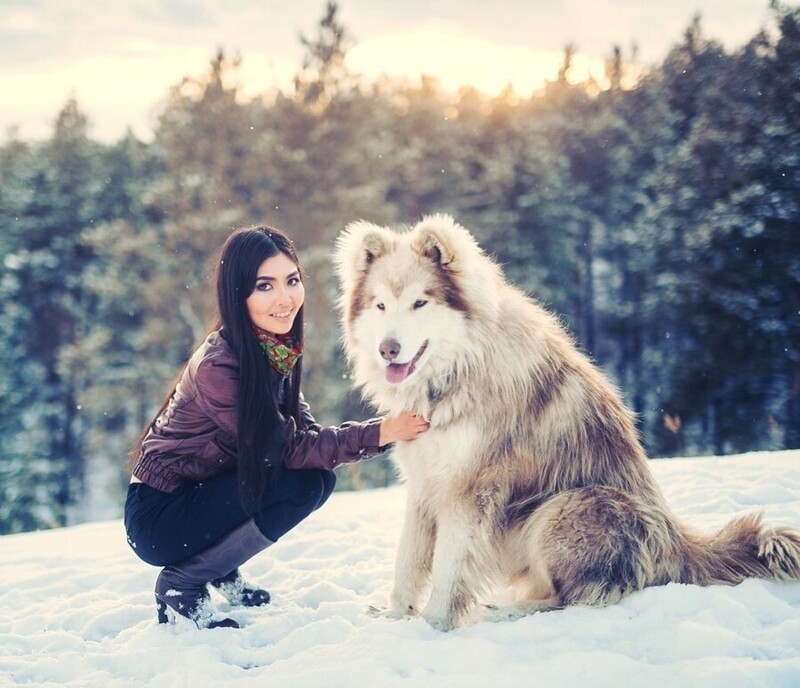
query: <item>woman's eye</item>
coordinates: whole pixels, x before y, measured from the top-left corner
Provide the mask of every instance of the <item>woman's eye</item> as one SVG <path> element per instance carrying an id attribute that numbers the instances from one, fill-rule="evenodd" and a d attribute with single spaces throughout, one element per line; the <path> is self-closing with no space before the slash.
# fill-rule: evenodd
<path id="1" fill-rule="evenodd" d="M 428 301 L 426 300 L 418 299 L 420 300 L 415 301 L 412 308 L 416 309 L 420 308 L 426 305 Z"/>
<path id="2" fill-rule="evenodd" d="M 264 292 L 269 290 L 272 289 L 272 285 L 267 282 L 261 282 L 256 286 L 256 290 Z"/>
<path id="3" fill-rule="evenodd" d="M 385 309 L 385 304 L 383 303 L 379 303 L 375 305 L 378 309 L 379 310 L 384 311 Z"/>

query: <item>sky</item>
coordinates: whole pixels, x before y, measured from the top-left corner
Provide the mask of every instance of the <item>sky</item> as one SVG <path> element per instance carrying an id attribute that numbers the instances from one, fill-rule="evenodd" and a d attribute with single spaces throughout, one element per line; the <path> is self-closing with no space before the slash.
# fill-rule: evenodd
<path id="1" fill-rule="evenodd" d="M 402 524 L 406 493 L 403 486 L 334 494 L 326 504 L 277 543 L 241 567 L 248 580 L 269 590 L 273 601 L 264 608 L 232 608 L 214 594 L 218 611 L 237 620 L 243 628 L 199 630 L 184 622 L 170 626 L 156 623 L 152 589 L 159 569 L 143 564 L 127 546 L 121 520 L 110 520 L 60 529 L 0 537 L 0 685 L 72 688 L 139 688 L 224 686 L 228 688 L 351 688 L 359 685 L 386 688 L 466 688 L 547 686 L 553 688 L 796 688 L 800 683 L 800 583 L 748 580 L 735 587 L 669 584 L 640 591 L 603 610 L 573 607 L 502 623 L 483 621 L 442 634 L 419 618 L 399 621 L 367 615 L 367 605 L 385 606 L 392 586 L 394 554 Z M 704 532 L 713 532 L 733 516 L 762 509 L 768 523 L 800 527 L 800 450 L 726 457 L 656 460 L 650 462 L 658 483 L 677 515 Z M 492 591 L 486 600 L 498 602 L 502 591 Z"/>
<path id="2" fill-rule="evenodd" d="M 301 65 L 303 50 L 299 36 L 313 37 L 326 6 L 323 0 L 108 0 L 0 0 L 0 141 L 14 125 L 21 139 L 42 139 L 50 135 L 57 113 L 72 95 L 89 118 L 91 137 L 110 142 L 122 137 L 129 127 L 140 138 L 148 139 L 169 88 L 186 76 L 202 76 L 218 48 L 242 56 L 242 90 L 248 97 L 286 88 Z M 443 87 L 452 91 L 467 83 L 492 96 L 511 83 L 518 95 L 527 96 L 556 74 L 567 44 L 576 46 L 575 77 L 590 74 L 602 79 L 604 60 L 616 44 L 630 57 L 635 45 L 642 66 L 657 65 L 680 39 L 695 15 L 700 13 L 706 35 L 735 51 L 770 22 L 769 0 L 673 0 L 664 3 L 635 0 L 339 0 L 339 17 L 353 40 L 348 60 L 351 71 L 371 79 L 381 74 L 417 81 L 421 72 L 439 79 Z"/>

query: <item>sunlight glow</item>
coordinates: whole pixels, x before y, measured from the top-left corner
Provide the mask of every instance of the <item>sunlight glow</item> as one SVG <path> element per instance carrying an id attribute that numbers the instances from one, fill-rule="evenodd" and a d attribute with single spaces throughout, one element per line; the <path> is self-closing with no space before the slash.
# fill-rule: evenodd
<path id="1" fill-rule="evenodd" d="M 541 88 L 547 80 L 555 80 L 564 57 L 563 52 L 547 51 L 516 45 L 503 45 L 463 33 L 453 26 L 439 23 L 429 23 L 413 29 L 367 39 L 359 43 L 348 53 L 347 62 L 351 71 L 372 80 L 382 75 L 394 78 L 416 79 L 422 74 L 436 78 L 445 90 L 456 91 L 463 86 L 472 86 L 486 95 L 497 95 L 510 85 L 518 95 L 527 96 Z M 591 76 L 602 83 L 605 79 L 604 63 L 576 54 L 568 78 L 572 82 L 582 81 Z"/>
<path id="2" fill-rule="evenodd" d="M 171 87 L 181 82 L 182 76 L 199 77 L 206 73 L 213 54 L 206 46 L 182 44 L 166 45 L 162 42 L 143 38 L 131 39 L 116 44 L 114 52 L 103 52 L 56 64 L 33 64 L 28 70 L 0 74 L 0 92 L 15 94 L 14 117 L 21 136 L 39 138 L 48 136 L 58 113 L 71 95 L 76 97 L 80 107 L 90 117 L 90 135 L 103 140 L 111 140 L 122 135 L 125 126 L 130 126 L 140 138 L 148 139 L 156 122 L 157 114 Z M 430 22 L 413 29 L 372 37 L 359 42 L 347 53 L 347 65 L 351 72 L 371 82 L 383 75 L 416 84 L 422 74 L 436 79 L 444 90 L 454 92 L 467 84 L 490 96 L 496 96 L 510 85 L 516 95 L 527 97 L 557 76 L 564 54 L 516 45 L 504 45 L 464 33 L 452 25 Z M 240 94 L 247 99 L 274 92 L 278 89 L 290 91 L 299 63 L 296 55 L 246 51 L 236 77 Z M 576 54 L 568 79 L 574 83 L 593 77 L 602 84 L 605 79 L 603 62 Z M 31 22 L 31 18 L 19 15 L 17 23 Z"/>
<path id="3" fill-rule="evenodd" d="M 213 54 L 204 47 L 176 46 L 169 48 L 147 40 L 124 43 L 117 54 L 100 54 L 57 65 L 11 74 L 0 73 L 0 92 L 15 93 L 15 120 L 22 137 L 47 138 L 59 112 L 72 94 L 77 98 L 80 109 L 90 115 L 90 135 L 103 140 L 111 140 L 122 135 L 124 125 L 129 125 L 140 138 L 149 138 L 161 105 L 168 96 L 170 87 L 177 85 L 183 76 L 200 77 L 206 73 Z M 278 87 L 285 88 L 290 82 L 296 67 L 291 55 L 279 59 L 256 53 L 248 53 L 244 58 L 238 75 L 243 96 L 252 98 Z"/>

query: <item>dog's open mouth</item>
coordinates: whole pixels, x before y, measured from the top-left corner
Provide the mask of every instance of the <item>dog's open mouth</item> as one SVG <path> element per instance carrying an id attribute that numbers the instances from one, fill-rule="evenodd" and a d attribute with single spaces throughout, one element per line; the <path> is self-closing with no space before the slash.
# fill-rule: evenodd
<path id="1" fill-rule="evenodd" d="M 415 355 L 409 362 L 401 364 L 391 363 L 386 366 L 385 373 L 386 380 L 391 383 L 401 383 L 406 379 L 414 372 L 416 364 L 425 351 L 428 345 L 428 340 L 426 340 Z"/>

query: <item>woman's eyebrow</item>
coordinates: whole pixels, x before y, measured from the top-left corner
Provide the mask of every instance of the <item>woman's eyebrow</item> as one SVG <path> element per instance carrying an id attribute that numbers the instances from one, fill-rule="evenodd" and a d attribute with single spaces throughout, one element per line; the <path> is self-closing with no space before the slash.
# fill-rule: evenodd
<path id="1" fill-rule="evenodd" d="M 272 276 L 266 275 L 261 275 L 256 278 L 256 282 L 263 281 L 273 282 L 277 280 L 277 278 Z M 294 271 L 286 276 L 285 279 L 291 279 L 295 277 L 299 277 L 299 271 Z"/>

